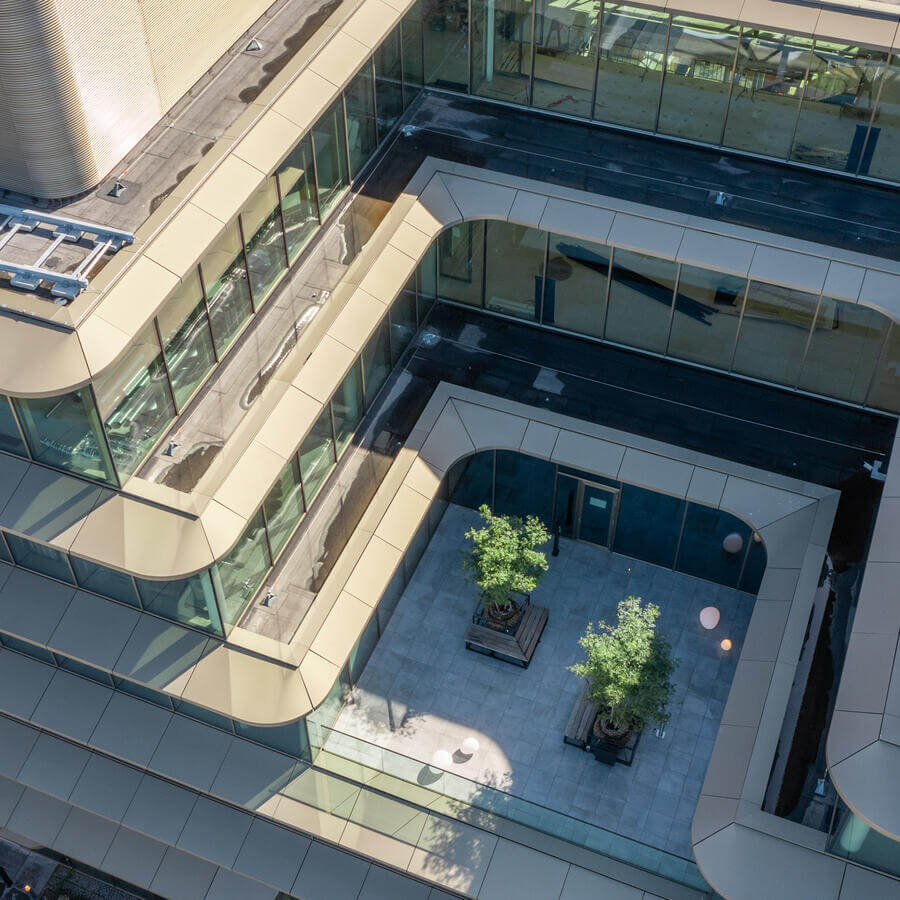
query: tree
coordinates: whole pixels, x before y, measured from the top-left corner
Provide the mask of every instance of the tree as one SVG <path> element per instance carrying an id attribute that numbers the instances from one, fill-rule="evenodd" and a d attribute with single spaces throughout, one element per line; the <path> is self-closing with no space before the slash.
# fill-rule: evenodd
<path id="1" fill-rule="evenodd" d="M 630 596 L 618 604 L 618 623 L 614 628 L 601 621 L 595 629 L 591 622 L 578 642 L 588 655 L 586 661 L 569 667 L 572 672 L 588 680 L 591 697 L 600 704 L 601 714 L 615 731 L 641 730 L 647 723 L 662 725 L 669 720 L 668 706 L 675 694 L 671 679 L 676 663 L 672 658 L 670 645 L 664 636 L 656 632 L 656 621 L 661 610 L 650 602 L 644 607 L 640 598 Z"/>
<path id="2" fill-rule="evenodd" d="M 488 505 L 482 505 L 478 511 L 485 523 L 484 527 L 470 529 L 464 536 L 473 543 L 464 560 L 464 567 L 470 578 L 480 590 L 483 608 L 486 614 L 493 608 L 500 610 L 508 607 L 510 602 L 509 592 L 531 593 L 549 567 L 545 553 L 534 549 L 550 540 L 550 534 L 540 520 L 532 516 L 525 518 L 493 515 Z"/>

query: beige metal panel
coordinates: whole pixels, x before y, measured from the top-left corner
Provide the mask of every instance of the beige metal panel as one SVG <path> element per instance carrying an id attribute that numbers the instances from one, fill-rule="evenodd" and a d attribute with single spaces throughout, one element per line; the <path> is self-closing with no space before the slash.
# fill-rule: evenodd
<path id="1" fill-rule="evenodd" d="M 820 9 L 819 5 L 814 3 L 805 4 L 786 2 L 782 0 L 745 0 L 740 17 L 742 22 L 772 31 L 783 31 L 810 34 L 814 33 Z"/>
<path id="2" fill-rule="evenodd" d="M 744 275 L 748 273 L 753 257 L 755 245 L 749 242 L 722 235 L 689 229 L 685 233 L 678 251 L 678 260 L 683 263 Z"/>
<path id="3" fill-rule="evenodd" d="M 730 21 L 734 21 L 740 18 L 743 0 L 666 0 L 665 6 L 667 10 L 673 14 L 684 13 L 700 17 Z"/>
<path id="4" fill-rule="evenodd" d="M 234 154 L 259 170 L 265 172 L 273 172 L 301 137 L 302 130 L 293 122 L 273 109 L 264 114 L 235 148 Z"/>
<path id="5" fill-rule="evenodd" d="M 310 63 L 309 68 L 336 87 L 342 88 L 363 64 L 370 52 L 368 47 L 343 32 L 338 32 Z"/>
<path id="6" fill-rule="evenodd" d="M 158 263 L 179 277 L 183 277 L 197 262 L 203 253 L 215 239 L 223 227 L 222 222 L 190 201 L 182 207 L 178 213 L 146 248 L 144 255 Z"/>
<path id="7" fill-rule="evenodd" d="M 230 222 L 248 199 L 264 180 L 265 176 L 262 172 L 235 156 L 228 156 L 192 196 L 192 203 L 224 223 Z"/>
<path id="8" fill-rule="evenodd" d="M 750 268 L 751 278 L 779 284 L 814 293 L 819 292 L 824 284 L 829 265 L 828 260 L 824 258 L 764 245 L 758 245 Z"/>
<path id="9" fill-rule="evenodd" d="M 330 102 L 334 94 L 334 86 L 324 78 L 310 69 L 305 69 L 290 85 L 273 105 L 273 110 L 295 124 L 302 130 L 313 124 Z"/>
<path id="10" fill-rule="evenodd" d="M 685 229 L 682 227 L 624 213 L 616 213 L 609 235 L 609 243 L 630 250 L 647 253 L 672 259 L 676 258 Z"/>
<path id="11" fill-rule="evenodd" d="M 831 772 L 835 786 L 844 800 L 859 816 L 895 841 L 900 840 L 900 746 L 879 740 L 831 767 Z"/>
<path id="12" fill-rule="evenodd" d="M 343 32 L 371 49 L 376 48 L 396 23 L 396 11 L 381 0 L 367 0 L 350 18 L 342 28 Z"/>
<path id="13" fill-rule="evenodd" d="M 820 11 L 814 35 L 827 39 L 833 39 L 843 44 L 855 45 L 860 44 L 876 49 L 890 50 L 900 17 L 895 11 L 886 9 L 882 13 L 873 10 L 837 9 L 826 6 Z"/>

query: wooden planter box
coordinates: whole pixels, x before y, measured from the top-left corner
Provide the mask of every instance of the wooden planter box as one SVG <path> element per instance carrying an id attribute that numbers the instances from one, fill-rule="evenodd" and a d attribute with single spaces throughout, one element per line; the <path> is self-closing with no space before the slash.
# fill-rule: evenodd
<path id="1" fill-rule="evenodd" d="M 563 738 L 565 743 L 592 752 L 597 760 L 609 765 L 620 763 L 630 766 L 633 762 L 634 754 L 640 739 L 640 732 L 634 732 L 625 746 L 617 746 L 597 739 L 593 732 L 593 725 L 599 712 L 599 705 L 589 697 L 589 686 L 586 680 L 583 680 L 580 692 L 568 721 Z"/>
<path id="2" fill-rule="evenodd" d="M 485 624 L 480 605 L 473 616 L 473 621 L 467 632 L 465 643 L 466 648 L 526 668 L 529 664 L 548 620 L 549 614 L 548 609 L 530 603 L 530 598 L 525 598 L 523 613 L 516 628 L 507 632 L 499 631 Z"/>

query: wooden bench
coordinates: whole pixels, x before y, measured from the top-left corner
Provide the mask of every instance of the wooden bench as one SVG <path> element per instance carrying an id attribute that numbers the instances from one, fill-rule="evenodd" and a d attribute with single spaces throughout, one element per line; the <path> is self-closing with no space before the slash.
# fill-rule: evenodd
<path id="1" fill-rule="evenodd" d="M 599 711 L 599 704 L 589 696 L 589 685 L 586 680 L 582 680 L 581 688 L 564 732 L 563 742 L 586 750 L 593 726 Z"/>
<path id="2" fill-rule="evenodd" d="M 506 634 L 482 625 L 474 624 L 468 628 L 465 645 L 467 649 L 482 653 L 527 669 L 549 617 L 548 609 L 529 603 L 525 608 L 523 615 L 515 634 Z"/>

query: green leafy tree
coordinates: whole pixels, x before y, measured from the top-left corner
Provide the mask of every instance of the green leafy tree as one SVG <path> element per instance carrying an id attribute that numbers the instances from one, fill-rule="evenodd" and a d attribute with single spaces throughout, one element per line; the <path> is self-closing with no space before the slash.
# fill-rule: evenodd
<path id="1" fill-rule="evenodd" d="M 648 723 L 662 725 L 669 720 L 668 707 L 675 692 L 671 679 L 676 663 L 671 654 L 671 646 L 664 636 L 656 632 L 656 621 L 661 610 L 650 602 L 643 607 L 640 598 L 629 596 L 618 604 L 618 624 L 612 627 L 601 621 L 595 629 L 591 622 L 578 642 L 588 655 L 586 661 L 568 668 L 580 678 L 586 678 L 590 686 L 591 697 L 599 703 L 609 724 L 617 731 L 640 730 Z"/>
<path id="2" fill-rule="evenodd" d="M 485 523 L 483 527 L 470 529 L 464 536 L 473 543 L 464 560 L 464 569 L 480 590 L 483 607 L 486 613 L 493 607 L 499 610 L 509 606 L 509 592 L 531 593 L 549 568 L 546 554 L 535 549 L 550 540 L 549 532 L 540 520 L 531 516 L 524 519 L 507 516 L 494 516 L 487 505 L 482 505 L 478 511 Z"/>

